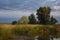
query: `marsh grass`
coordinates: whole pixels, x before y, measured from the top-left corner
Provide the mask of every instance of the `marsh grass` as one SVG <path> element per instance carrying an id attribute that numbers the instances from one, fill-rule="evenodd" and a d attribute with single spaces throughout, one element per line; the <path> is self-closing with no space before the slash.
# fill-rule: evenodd
<path id="1" fill-rule="evenodd" d="M 40 37 L 47 38 L 51 35 L 50 32 L 51 31 L 51 33 L 55 31 L 54 30 L 56 27 L 57 33 L 55 34 L 56 33 L 52 33 L 56 35 L 53 36 L 58 37 L 60 37 L 60 27 L 56 25 L 57 26 L 53 25 L 28 25 L 30 24 L 23 25 L 13 25 L 9 24 L 11 25 L 6 24 L 2 25 L 4 24 L 0 24 L 0 40 L 13 40 L 14 36 L 28 36 L 34 38 L 36 36 L 40 36 L 38 37 L 42 38 Z M 52 30 L 50 30 L 50 29 L 51 29 Z"/>

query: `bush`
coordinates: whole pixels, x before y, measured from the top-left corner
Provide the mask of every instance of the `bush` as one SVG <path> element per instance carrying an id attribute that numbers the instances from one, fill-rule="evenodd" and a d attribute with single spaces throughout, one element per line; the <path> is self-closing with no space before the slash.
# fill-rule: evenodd
<path id="1" fill-rule="evenodd" d="M 17 21 L 13 21 L 12 23 L 13 25 L 17 24 Z"/>
<path id="2" fill-rule="evenodd" d="M 22 16 L 18 21 L 18 24 L 28 24 L 29 20 L 26 16 Z"/>

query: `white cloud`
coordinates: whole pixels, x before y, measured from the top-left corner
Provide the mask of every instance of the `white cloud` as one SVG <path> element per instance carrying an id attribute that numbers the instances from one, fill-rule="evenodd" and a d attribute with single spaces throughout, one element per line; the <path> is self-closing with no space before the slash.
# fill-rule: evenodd
<path id="1" fill-rule="evenodd" d="M 53 9 L 58 10 L 60 9 L 60 6 L 53 6 Z"/>
<path id="2" fill-rule="evenodd" d="M 55 0 L 46 0 L 49 1 L 57 1 Z"/>
<path id="3" fill-rule="evenodd" d="M 60 12 L 58 11 L 54 11 L 50 13 L 52 14 L 51 15 L 56 17 L 60 16 Z"/>
<path id="4" fill-rule="evenodd" d="M 4 17 L 11 18 L 20 18 L 22 16 L 27 16 L 31 14 L 31 13 L 35 13 L 32 11 L 26 11 L 14 10 L 1 10 L 0 13 L 0 17 Z"/>
<path id="5" fill-rule="evenodd" d="M 28 16 L 32 13 L 36 13 L 35 14 L 37 13 L 34 11 L 26 11 L 14 10 L 0 10 L 0 17 L 12 18 L 20 18 L 22 16 Z M 60 12 L 58 11 L 53 11 L 52 10 L 51 15 L 56 16 L 60 16 Z"/>

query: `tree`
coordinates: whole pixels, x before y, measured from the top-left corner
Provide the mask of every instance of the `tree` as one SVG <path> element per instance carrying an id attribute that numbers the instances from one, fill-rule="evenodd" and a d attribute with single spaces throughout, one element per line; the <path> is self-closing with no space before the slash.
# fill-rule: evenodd
<path id="1" fill-rule="evenodd" d="M 56 24 L 57 22 L 57 21 L 52 15 L 51 20 L 51 24 Z"/>
<path id="2" fill-rule="evenodd" d="M 13 25 L 17 24 L 17 21 L 12 21 L 12 23 Z"/>
<path id="3" fill-rule="evenodd" d="M 28 24 L 29 21 L 27 17 L 26 16 L 22 16 L 20 20 L 18 20 L 18 23 L 21 24 Z"/>
<path id="4" fill-rule="evenodd" d="M 37 15 L 38 20 L 39 24 L 49 24 L 50 19 L 50 15 L 51 9 L 50 7 L 40 7 L 37 11 L 36 15 Z"/>
<path id="5" fill-rule="evenodd" d="M 32 14 L 29 16 L 29 24 L 36 24 L 36 21 L 35 16 L 36 15 Z"/>

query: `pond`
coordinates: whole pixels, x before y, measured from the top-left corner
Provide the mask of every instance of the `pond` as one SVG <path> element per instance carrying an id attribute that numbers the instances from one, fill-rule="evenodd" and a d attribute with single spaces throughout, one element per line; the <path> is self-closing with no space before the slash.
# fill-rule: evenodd
<path id="1" fill-rule="evenodd" d="M 60 40 L 60 38 L 54 38 L 54 40 Z"/>
<path id="2" fill-rule="evenodd" d="M 60 38 L 53 38 L 53 40 L 60 40 Z M 39 40 L 37 39 L 38 37 L 37 35 L 34 40 Z M 50 40 L 52 40 L 51 38 Z"/>
<path id="3" fill-rule="evenodd" d="M 55 38 L 52 40 L 60 40 L 60 38 Z M 39 39 L 34 39 L 37 40 Z M 51 39 L 50 38 L 50 40 L 51 40 Z"/>

